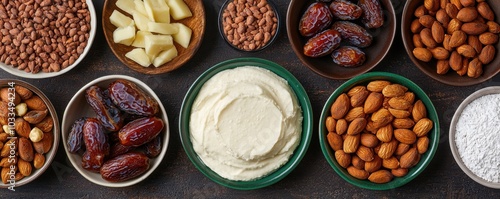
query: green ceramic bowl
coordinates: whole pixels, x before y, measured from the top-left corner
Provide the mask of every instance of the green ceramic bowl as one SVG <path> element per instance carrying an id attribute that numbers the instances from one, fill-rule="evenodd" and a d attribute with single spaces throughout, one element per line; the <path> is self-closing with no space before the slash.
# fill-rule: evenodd
<path id="1" fill-rule="evenodd" d="M 321 114 L 319 121 L 319 136 L 321 149 L 327 161 L 339 176 L 348 182 L 359 187 L 372 190 L 386 190 L 399 187 L 409 182 L 420 174 L 427 166 L 431 161 L 438 147 L 440 131 L 438 115 L 433 104 L 424 91 L 417 85 L 408 79 L 396 74 L 384 72 L 372 72 L 357 76 L 349 80 L 336 89 L 326 102 Z M 343 168 L 338 164 L 335 158 L 334 153 L 329 144 L 326 136 L 328 132 L 325 126 L 325 120 L 330 114 L 330 107 L 339 95 L 347 91 L 351 88 L 358 85 L 365 85 L 372 80 L 387 80 L 393 83 L 397 83 L 407 87 L 411 91 L 415 93 L 417 99 L 421 99 L 427 109 L 427 117 L 434 122 L 434 126 L 428 134 L 430 140 L 427 152 L 422 155 L 418 164 L 409 170 L 408 174 L 403 177 L 394 177 L 392 181 L 384 184 L 379 184 L 373 183 L 367 180 L 360 180 L 353 177 Z"/>
<path id="2" fill-rule="evenodd" d="M 215 65 L 202 74 L 194 83 L 190 88 L 185 97 L 181 108 L 180 115 L 179 131 L 182 144 L 187 155 L 194 165 L 199 170 L 207 177 L 218 184 L 231 188 L 241 190 L 250 190 L 265 187 L 273 184 L 281 180 L 293 170 L 299 163 L 307 151 L 312 135 L 312 128 L 313 118 L 311 105 L 307 93 L 296 78 L 284 68 L 277 64 L 267 60 L 256 58 L 238 58 L 236 59 L 228 60 Z M 271 71 L 288 81 L 288 83 L 296 95 L 302 109 L 303 117 L 303 123 L 301 139 L 299 144 L 288 162 L 277 170 L 270 174 L 256 180 L 248 181 L 234 181 L 223 178 L 206 166 L 193 149 L 190 137 L 189 124 L 192 105 L 200 90 L 204 83 L 216 74 L 224 70 L 242 66 L 257 66 Z"/>

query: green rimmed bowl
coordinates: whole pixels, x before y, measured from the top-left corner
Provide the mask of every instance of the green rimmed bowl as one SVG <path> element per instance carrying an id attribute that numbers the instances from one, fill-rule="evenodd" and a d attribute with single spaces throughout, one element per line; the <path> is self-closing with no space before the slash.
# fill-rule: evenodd
<path id="1" fill-rule="evenodd" d="M 440 131 L 438 115 L 432 102 L 424 91 L 417 85 L 410 80 L 402 76 L 396 74 L 384 72 L 371 72 L 357 76 L 347 81 L 335 90 L 325 103 L 319 121 L 319 136 L 321 149 L 327 161 L 337 174 L 346 181 L 356 186 L 367 189 L 374 190 L 387 190 L 399 187 L 404 185 L 412 180 L 422 173 L 431 161 L 437 149 L 439 142 Z M 427 152 L 422 155 L 418 164 L 411 168 L 406 176 L 402 177 L 394 177 L 392 181 L 382 184 L 373 183 L 367 180 L 360 180 L 353 177 L 343 168 L 336 161 L 333 149 L 330 146 L 327 139 L 328 130 L 326 129 L 325 122 L 326 118 L 330 115 L 330 107 L 339 95 L 346 92 L 353 87 L 359 85 L 365 85 L 372 80 L 387 80 L 393 83 L 397 83 L 407 87 L 411 91 L 415 94 L 416 98 L 422 100 L 427 110 L 427 117 L 434 122 L 434 126 L 428 134 L 427 134 L 430 140 Z"/>
<path id="2" fill-rule="evenodd" d="M 219 184 L 233 189 L 244 190 L 248 190 L 257 189 L 271 185 L 279 181 L 288 175 L 300 162 L 307 150 L 312 137 L 313 121 L 313 116 L 310 101 L 306 92 L 298 80 L 289 72 L 281 66 L 273 62 L 267 60 L 256 58 L 238 58 L 225 61 L 215 65 L 203 73 L 193 84 L 188 91 L 184 99 L 181 109 L 180 114 L 179 131 L 182 144 L 187 155 L 197 169 L 203 173 L 206 177 Z M 263 68 L 273 72 L 286 80 L 291 88 L 294 92 L 301 107 L 303 116 L 301 141 L 288 161 L 288 162 L 275 171 L 268 175 L 258 179 L 250 181 L 237 181 L 225 179 L 213 171 L 201 160 L 193 149 L 190 137 L 189 125 L 192 105 L 203 85 L 212 77 L 223 70 L 235 68 L 242 66 L 254 66 Z"/>

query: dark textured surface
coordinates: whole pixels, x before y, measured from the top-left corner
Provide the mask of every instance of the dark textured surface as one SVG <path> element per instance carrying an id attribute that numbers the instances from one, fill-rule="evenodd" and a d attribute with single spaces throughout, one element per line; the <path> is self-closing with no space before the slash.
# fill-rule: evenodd
<path id="1" fill-rule="evenodd" d="M 338 176 L 328 164 L 320 150 L 317 125 L 308 152 L 297 168 L 281 181 L 269 187 L 251 191 L 238 191 L 223 187 L 211 181 L 195 168 L 186 155 L 182 147 L 178 133 L 178 117 L 183 98 L 189 87 L 200 74 L 213 65 L 225 60 L 238 57 L 258 57 L 274 61 L 289 70 L 302 84 L 307 91 L 313 107 L 316 125 L 323 104 L 331 93 L 344 81 L 323 78 L 302 65 L 293 52 L 286 36 L 285 27 L 281 27 L 279 38 L 271 47 L 256 53 L 244 53 L 235 50 L 225 43 L 218 33 L 216 24 L 218 8 L 223 4 L 222 0 L 205 0 L 207 27 L 204 40 L 196 56 L 184 66 L 170 73 L 159 75 L 143 75 L 124 66 L 112 53 L 107 45 L 101 28 L 97 29 L 98 34 L 90 52 L 80 65 L 71 71 L 58 77 L 38 80 L 22 79 L 41 89 L 52 101 L 61 119 L 66 105 L 77 90 L 94 79 L 105 75 L 120 74 L 136 77 L 150 86 L 162 100 L 170 119 L 171 137 L 168 151 L 161 165 L 144 181 L 131 187 L 119 188 L 109 188 L 96 185 L 85 179 L 72 167 L 67 158 L 61 143 L 57 155 L 50 168 L 39 178 L 27 185 L 17 187 L 15 192 L 0 189 L 0 198 L 104 198 L 226 198 L 230 197 L 245 198 L 410 198 L 500 198 L 500 191 L 482 186 L 472 180 L 462 172 L 454 160 L 448 144 L 448 132 L 451 119 L 457 107 L 471 93 L 481 88 L 494 85 L 500 85 L 500 75 L 481 84 L 465 87 L 457 87 L 449 86 L 431 79 L 414 66 L 405 52 L 398 28 L 394 43 L 388 55 L 373 71 L 383 71 L 397 73 L 412 80 L 427 92 L 440 115 L 441 139 L 438 150 L 433 160 L 424 172 L 411 182 L 399 188 L 386 191 L 371 191 L 362 189 L 349 184 Z M 399 23 L 405 0 L 392 0 Z M 285 16 L 289 0 L 275 0 L 281 15 Z M 99 17 L 102 10 L 103 1 L 94 1 Z M 17 78 L 1 70 L 0 79 Z"/>

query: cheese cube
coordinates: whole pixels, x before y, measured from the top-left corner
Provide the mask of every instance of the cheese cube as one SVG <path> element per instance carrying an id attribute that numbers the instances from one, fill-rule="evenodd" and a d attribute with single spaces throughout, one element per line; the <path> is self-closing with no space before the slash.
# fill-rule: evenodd
<path id="1" fill-rule="evenodd" d="M 185 25 L 181 23 L 171 23 L 174 25 L 178 28 L 178 32 L 172 35 L 175 42 L 181 45 L 182 47 L 187 48 L 190 42 L 192 31 L 190 28 Z"/>
<path id="2" fill-rule="evenodd" d="M 192 16 L 192 14 L 189 8 L 185 3 L 183 0 L 166 0 L 167 2 L 167 4 L 170 8 L 170 15 L 171 15 L 173 19 L 178 20 Z"/>
<path id="3" fill-rule="evenodd" d="M 135 10 L 143 15 L 147 16 L 147 13 L 145 9 L 144 2 L 141 0 L 134 0 L 135 8 Z"/>
<path id="4" fill-rule="evenodd" d="M 176 46 L 172 46 L 172 47 L 159 53 L 157 57 L 153 60 L 153 65 L 156 67 L 158 67 L 170 61 L 176 57 L 177 57 L 178 53 L 176 48 L 174 47 Z"/>
<path id="5" fill-rule="evenodd" d="M 170 16 L 169 7 L 164 0 L 144 0 L 144 4 L 147 15 L 151 21 L 158 22 L 166 23 L 170 23 Z"/>
<path id="6" fill-rule="evenodd" d="M 110 16 L 110 20 L 111 24 L 112 24 L 117 27 L 125 27 L 130 25 L 134 25 L 134 21 L 129 17 L 123 14 L 119 11 L 118 10 L 114 10 Z"/>
<path id="7" fill-rule="evenodd" d="M 148 67 L 151 63 L 151 62 L 148 56 L 144 50 L 143 48 L 136 48 L 125 54 L 126 57 L 132 60 L 140 65 L 144 67 Z"/>
<path id="8" fill-rule="evenodd" d="M 144 48 L 145 46 L 145 41 L 144 43 L 145 37 L 144 39 L 145 35 L 151 35 L 153 34 L 147 31 L 137 31 L 136 34 L 135 38 L 132 44 L 131 45 L 135 47 L 137 47 Z"/>
<path id="9" fill-rule="evenodd" d="M 146 54 L 147 54 L 152 57 L 156 57 L 156 55 L 160 52 L 169 48 L 173 46 L 173 40 L 172 36 L 168 35 L 145 35 L 144 38 L 145 48 Z"/>
<path id="10" fill-rule="evenodd" d="M 135 5 L 133 0 L 117 0 L 115 4 L 117 7 L 131 15 L 134 13 L 135 9 Z"/>
<path id="11" fill-rule="evenodd" d="M 148 31 L 148 23 L 151 22 L 148 17 L 139 13 L 140 12 L 134 12 L 133 15 L 133 19 L 135 22 L 136 27 L 140 30 L 144 31 Z"/>
<path id="12" fill-rule="evenodd" d="M 180 29 L 176 26 L 168 23 L 161 23 L 153 22 L 149 22 L 148 25 L 148 29 L 150 32 L 164 34 L 168 35 L 172 34 L 176 34 L 179 30 Z"/>
<path id="13" fill-rule="evenodd" d="M 135 27 L 131 25 L 132 26 L 121 27 L 117 28 L 113 33 L 113 40 L 116 44 L 117 43 L 123 44 L 128 46 L 131 45 L 135 38 Z"/>

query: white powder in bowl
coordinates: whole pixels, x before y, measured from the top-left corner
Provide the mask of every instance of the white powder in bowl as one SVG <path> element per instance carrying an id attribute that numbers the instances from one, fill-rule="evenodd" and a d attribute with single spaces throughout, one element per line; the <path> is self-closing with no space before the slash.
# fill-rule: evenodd
<path id="1" fill-rule="evenodd" d="M 496 183 L 500 182 L 500 94 L 490 94 L 478 98 L 474 100 L 464 108 L 456 126 L 455 139 L 457 149 L 460 156 L 466 167 L 476 175 L 487 181 Z"/>

